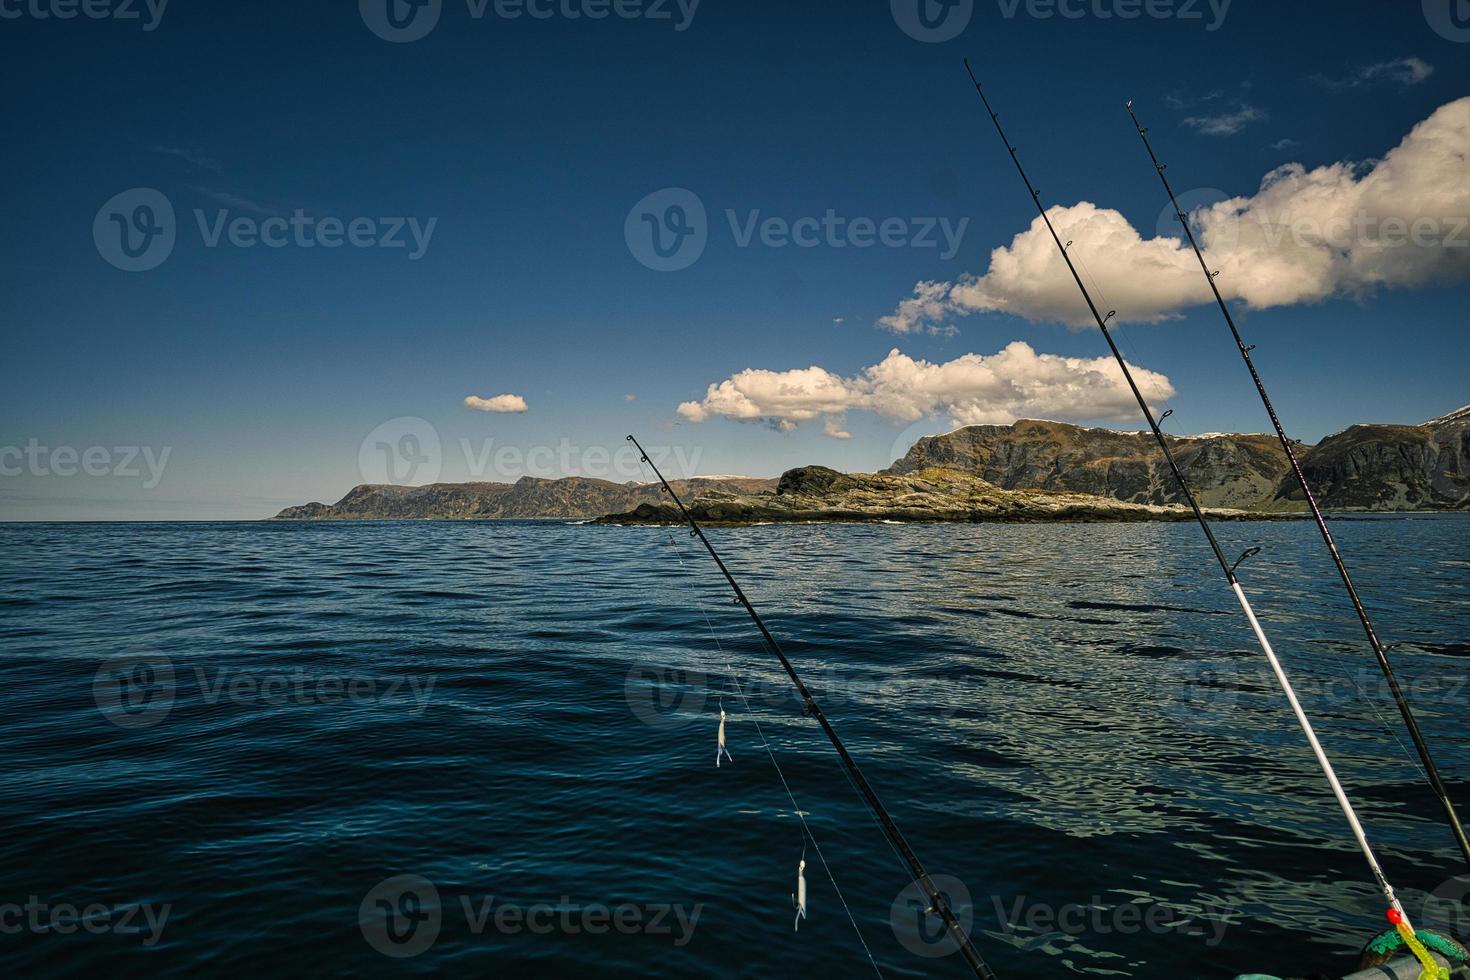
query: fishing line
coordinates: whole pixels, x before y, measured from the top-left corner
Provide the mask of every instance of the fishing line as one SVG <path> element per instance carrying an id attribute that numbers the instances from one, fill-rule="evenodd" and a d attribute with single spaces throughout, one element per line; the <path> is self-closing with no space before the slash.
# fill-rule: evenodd
<path id="1" fill-rule="evenodd" d="M 1127 109 L 1207 280 L 1212 294 L 1249 372 L 1325 544 L 1390 690 L 1423 765 L 1423 770 L 1444 811 L 1445 817 L 1466 863 L 1470 865 L 1470 841 L 1462 825 L 1411 707 L 1407 701 L 1383 644 L 1351 577 L 1296 453 L 1292 440 L 1287 435 L 1251 356 L 1254 345 L 1246 345 L 1216 281 L 1220 273 L 1211 269 L 1165 173 L 1167 166 L 1160 162 L 1148 137 L 1148 130 L 1141 125 L 1129 100 Z"/>
<path id="2" fill-rule="evenodd" d="M 648 464 L 677 509 L 682 521 L 689 526 L 691 535 L 698 538 L 733 592 L 735 601 L 743 607 L 758 630 L 768 650 L 779 662 L 805 703 L 805 713 L 817 721 L 869 808 L 878 820 L 886 837 L 900 854 L 913 877 L 913 883 L 924 893 L 934 913 L 940 917 L 966 964 L 976 976 L 986 980 L 993 980 L 994 974 L 976 950 L 965 929 L 943 897 L 883 804 L 779 644 L 710 541 L 656 465 L 633 436 L 626 437 L 638 449 L 642 461 Z"/>
<path id="3" fill-rule="evenodd" d="M 977 78 L 966 59 L 965 67 L 998 135 L 1005 144 L 1015 167 L 1062 256 L 1096 323 L 1125 378 L 1174 477 L 1226 578 L 1326 779 L 1376 882 L 1390 905 L 1389 918 L 1398 926 L 1412 931 L 1408 917 L 1381 867 L 1359 819 L 1289 679 L 1261 625 L 1236 575 L 1236 568 L 1251 554 L 1249 550 L 1233 563 L 1228 560 L 1177 462 L 1171 449 L 1108 326 L 1117 312 L 1111 309 L 1106 317 L 1100 312 L 1020 160 L 1015 145 L 1011 142 Z"/>
<path id="4" fill-rule="evenodd" d="M 817 840 L 806 820 L 805 814 L 798 803 L 783 771 L 736 674 L 727 653 L 720 642 L 707 608 L 696 591 L 695 601 L 706 623 L 710 636 L 726 666 L 728 679 L 743 705 L 791 803 L 793 812 L 800 822 L 803 831 L 802 856 L 804 860 L 808 840 L 817 855 L 875 973 L 881 978 L 883 974 L 865 941 L 863 935 Z M 685 573 L 690 571 L 684 560 L 681 547 L 671 531 L 668 536 L 676 559 Z"/>

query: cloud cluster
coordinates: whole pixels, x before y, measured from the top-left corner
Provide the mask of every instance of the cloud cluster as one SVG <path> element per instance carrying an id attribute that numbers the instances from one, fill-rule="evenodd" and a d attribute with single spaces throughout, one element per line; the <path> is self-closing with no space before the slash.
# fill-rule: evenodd
<path id="1" fill-rule="evenodd" d="M 1382 159 L 1368 164 L 1338 163 L 1311 169 L 1293 162 L 1267 174 L 1255 195 L 1225 200 L 1192 212 L 1191 221 L 1224 296 L 1256 309 L 1315 302 L 1338 296 L 1363 296 L 1380 287 L 1412 286 L 1470 276 L 1470 110 L 1470 97 L 1443 105 Z M 1166 319 L 1191 306 L 1213 301 L 1189 245 L 1174 237 L 1143 237 L 1120 212 L 1084 202 L 1047 212 L 1090 285 L 1098 286 L 1097 299 L 1126 321 L 1149 322 Z M 948 318 L 982 312 L 1009 312 L 1033 321 L 1058 321 L 1079 327 L 1093 322 L 1050 236 L 1039 218 L 1008 245 L 993 250 L 988 272 L 949 283 L 923 281 L 879 326 L 902 335 L 941 329 Z"/>
<path id="2" fill-rule="evenodd" d="M 701 422 L 714 416 L 770 425 L 780 431 L 790 431 L 798 422 L 823 418 L 825 435 L 842 440 L 851 437 L 842 424 L 847 411 L 870 411 L 892 421 L 909 422 L 931 415 L 948 415 L 956 425 L 1009 423 L 1024 417 L 1120 421 L 1138 417 L 1137 405 L 1112 357 L 1086 359 L 1038 353 L 1025 342 L 1015 341 L 994 355 L 966 354 L 941 364 L 914 359 L 894 348 L 883 361 L 847 378 L 816 366 L 786 371 L 747 369 L 708 387 L 704 400 L 681 403 L 677 412 L 688 421 Z M 1151 402 L 1171 399 L 1176 391 L 1165 375 L 1130 365 L 1141 390 Z"/>
<path id="3" fill-rule="evenodd" d="M 522 396 L 514 394 L 502 394 L 487 398 L 472 395 L 464 398 L 464 405 L 469 408 L 492 413 L 525 413 L 528 409 L 528 405 Z"/>

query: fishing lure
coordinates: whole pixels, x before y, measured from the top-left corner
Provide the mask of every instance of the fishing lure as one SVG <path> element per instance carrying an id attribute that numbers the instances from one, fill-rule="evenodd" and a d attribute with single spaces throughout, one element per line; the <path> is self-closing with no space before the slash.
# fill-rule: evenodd
<path id="1" fill-rule="evenodd" d="M 721 762 L 721 757 L 723 754 L 724 759 L 733 763 L 733 759 L 729 753 L 726 744 L 726 732 L 725 725 L 726 715 L 725 711 L 721 707 L 717 738 L 716 764 L 719 769 Z"/>
<path id="2" fill-rule="evenodd" d="M 804 872 L 806 863 L 803 857 L 799 862 L 797 878 L 796 893 L 792 896 L 793 904 L 796 910 L 796 915 L 794 921 L 794 931 L 799 931 L 799 922 L 807 917 L 807 887 Z"/>

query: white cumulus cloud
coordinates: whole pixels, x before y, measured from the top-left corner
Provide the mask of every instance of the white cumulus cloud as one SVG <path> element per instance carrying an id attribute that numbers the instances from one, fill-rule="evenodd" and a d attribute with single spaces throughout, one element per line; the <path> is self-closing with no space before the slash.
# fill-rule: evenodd
<path id="1" fill-rule="evenodd" d="M 1195 211 L 1190 219 L 1225 298 L 1258 309 L 1367 295 L 1377 288 L 1413 286 L 1470 277 L 1470 97 L 1443 105 L 1379 161 L 1362 164 L 1342 162 L 1310 169 L 1294 162 L 1267 173 L 1255 194 L 1222 201 Z M 1192 251 L 1179 237 L 1145 237 L 1118 211 L 1083 202 L 1047 211 L 1097 298 L 1124 321 L 1155 322 L 1212 299 Z M 989 271 L 950 283 L 924 281 L 878 326 L 908 335 L 942 327 L 950 318 L 981 312 L 1009 312 L 1033 321 L 1059 321 L 1079 327 L 1093 322 L 1049 234 L 1039 218 L 1009 243 L 992 251 Z"/>
<path id="2" fill-rule="evenodd" d="M 464 405 L 469 408 L 492 413 L 525 413 L 528 409 L 527 403 L 522 396 L 514 394 L 502 394 L 487 398 L 471 395 L 464 398 Z"/>
<path id="3" fill-rule="evenodd" d="M 681 403 L 677 412 L 688 421 L 701 422 L 714 416 L 766 423 L 787 432 L 798 422 L 823 418 L 825 435 L 840 439 L 851 438 L 842 425 L 846 411 L 868 410 L 894 422 L 911 422 L 926 416 L 947 415 L 958 425 L 1009 423 L 1024 417 L 1120 421 L 1138 417 L 1137 405 L 1112 357 L 1090 359 L 1041 354 L 1025 343 L 1017 340 L 993 355 L 965 354 L 947 362 L 935 363 L 913 358 L 894 348 L 883 361 L 847 378 L 816 366 L 785 371 L 747 369 L 709 386 L 703 400 Z M 1150 402 L 1169 400 L 1176 392 L 1166 375 L 1129 365 L 1140 388 Z"/>

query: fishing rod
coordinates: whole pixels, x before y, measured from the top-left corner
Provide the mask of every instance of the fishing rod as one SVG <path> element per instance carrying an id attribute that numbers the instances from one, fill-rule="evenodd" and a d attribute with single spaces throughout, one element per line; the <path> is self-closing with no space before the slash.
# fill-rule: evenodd
<path id="1" fill-rule="evenodd" d="M 1248 551 L 1233 563 L 1228 560 L 1184 476 L 1152 411 L 1137 384 L 1107 325 L 1116 314 L 1115 310 L 1104 315 L 1100 312 L 1069 253 L 1019 159 L 1016 146 L 1012 144 L 966 58 L 965 68 L 1039 213 L 1108 345 L 1152 432 L 1182 493 L 1189 505 L 1223 571 L 1341 809 L 1380 889 L 1390 904 L 1390 920 L 1413 933 L 1409 918 L 1386 877 L 1367 838 L 1357 814 L 1311 724 L 1236 575 L 1238 565 L 1254 552 Z"/>
<path id="2" fill-rule="evenodd" d="M 962 956 L 975 975 L 986 980 L 996 980 L 995 975 L 977 952 L 965 930 L 921 864 L 919 860 L 778 643 L 711 543 L 668 482 L 634 437 L 628 434 L 627 439 L 637 448 L 642 461 L 648 464 L 690 528 L 691 534 L 700 540 L 733 590 L 736 602 L 744 608 L 758 629 L 766 645 L 779 661 L 804 701 L 806 713 L 815 718 L 838 754 L 845 769 L 877 820 L 885 835 L 906 864 L 931 905 L 929 910 L 939 915 Z"/>
<path id="3" fill-rule="evenodd" d="M 1431 787 L 1441 803 L 1451 830 L 1466 864 L 1470 866 L 1470 843 L 1411 707 L 1404 695 L 1391 662 L 1346 566 L 1291 441 L 1284 429 L 1251 356 L 1252 347 L 1246 345 L 1216 282 L 1219 272 L 1211 271 L 1185 214 L 1148 137 L 1148 130 L 1142 126 L 1129 100 L 1127 109 L 1164 187 L 1177 217 L 1205 275 L 1214 297 L 1249 372 L 1332 559 L 1419 756 Z"/>

